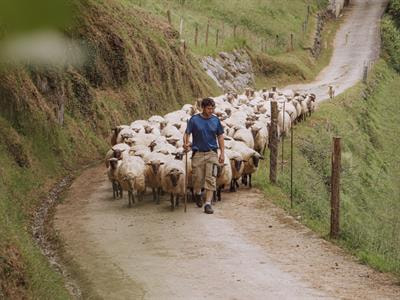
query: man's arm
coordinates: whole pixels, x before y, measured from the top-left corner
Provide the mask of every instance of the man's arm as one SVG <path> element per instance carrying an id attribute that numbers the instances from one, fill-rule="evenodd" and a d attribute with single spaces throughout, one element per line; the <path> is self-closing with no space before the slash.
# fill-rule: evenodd
<path id="1" fill-rule="evenodd" d="M 191 135 L 185 132 L 183 136 L 183 146 L 185 150 L 185 151 L 189 151 L 190 147 L 189 138 L 190 136 Z"/>
<path id="2" fill-rule="evenodd" d="M 220 150 L 219 163 L 222 164 L 224 163 L 224 136 L 225 135 L 221 134 L 217 137 Z"/>

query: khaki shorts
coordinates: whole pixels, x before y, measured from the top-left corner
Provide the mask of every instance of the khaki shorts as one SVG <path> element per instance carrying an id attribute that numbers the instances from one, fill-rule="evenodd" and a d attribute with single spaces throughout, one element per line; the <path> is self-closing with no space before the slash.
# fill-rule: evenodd
<path id="1" fill-rule="evenodd" d="M 207 190 L 216 191 L 216 177 L 213 176 L 213 165 L 218 163 L 218 157 L 217 153 L 213 151 L 207 152 L 196 152 L 192 158 L 193 184 L 194 191 L 196 192 L 200 191 L 203 187 Z"/>

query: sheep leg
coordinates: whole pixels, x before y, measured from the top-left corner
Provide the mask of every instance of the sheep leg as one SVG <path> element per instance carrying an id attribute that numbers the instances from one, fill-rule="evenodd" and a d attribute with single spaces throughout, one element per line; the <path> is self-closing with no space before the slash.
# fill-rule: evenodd
<path id="1" fill-rule="evenodd" d="M 175 201 L 176 207 L 178 207 L 180 202 L 179 203 L 180 197 L 179 199 L 179 194 L 177 194 L 176 197 L 176 203 Z"/>
<path id="2" fill-rule="evenodd" d="M 219 187 L 217 191 L 217 197 L 218 201 L 221 201 L 221 190 L 223 187 L 224 186 L 220 187 Z"/>
<path id="3" fill-rule="evenodd" d="M 153 201 L 157 201 L 156 189 L 154 188 L 152 188 L 153 200 Z"/>
<path id="4" fill-rule="evenodd" d="M 174 196 L 172 192 L 170 195 L 171 206 L 171 210 L 173 211 L 175 207 L 175 205 Z"/>
<path id="5" fill-rule="evenodd" d="M 138 190 L 137 194 L 139 202 L 140 201 L 142 201 L 144 197 L 144 192 L 139 192 Z"/>
<path id="6" fill-rule="evenodd" d="M 161 188 L 157 188 L 156 203 L 156 204 L 160 204 L 160 200 Z"/>
<path id="7" fill-rule="evenodd" d="M 242 184 L 246 186 L 247 186 L 248 181 L 247 180 L 247 174 L 243 174 L 245 175 L 242 175 Z"/>
<path id="8" fill-rule="evenodd" d="M 128 206 L 131 207 L 132 205 L 131 201 L 132 193 L 131 191 L 128 191 Z"/>
<path id="9" fill-rule="evenodd" d="M 235 188 L 234 183 L 234 179 L 232 179 L 230 183 L 230 192 L 234 192 L 235 190 L 235 189 L 234 186 Z"/>
<path id="10" fill-rule="evenodd" d="M 121 198 L 123 198 L 123 191 L 122 187 L 118 182 L 118 186 L 119 196 Z"/>
<path id="11" fill-rule="evenodd" d="M 113 196 L 113 200 L 114 198 L 115 200 L 118 195 L 118 193 L 116 183 L 115 181 L 112 181 Z"/>
<path id="12" fill-rule="evenodd" d="M 213 191 L 213 194 L 212 203 L 214 203 L 218 200 L 217 199 L 216 191 Z"/>
<path id="13" fill-rule="evenodd" d="M 251 183 L 252 175 L 251 174 L 247 175 L 249 176 L 249 188 L 252 188 L 252 181 Z"/>

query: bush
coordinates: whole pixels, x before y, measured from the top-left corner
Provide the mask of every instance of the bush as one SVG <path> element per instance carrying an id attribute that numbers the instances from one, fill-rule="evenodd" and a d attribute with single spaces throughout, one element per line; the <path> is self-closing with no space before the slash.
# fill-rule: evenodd
<path id="1" fill-rule="evenodd" d="M 382 30 L 382 42 L 384 51 L 388 61 L 389 61 L 393 68 L 398 72 L 400 72 L 400 31 L 396 25 L 395 21 L 390 17 L 385 17 L 382 22 L 381 26 Z M 400 6 L 400 0 L 392 2 L 399 2 Z M 397 12 L 400 13 L 400 10 Z M 400 18 L 400 15 L 397 16 Z"/>

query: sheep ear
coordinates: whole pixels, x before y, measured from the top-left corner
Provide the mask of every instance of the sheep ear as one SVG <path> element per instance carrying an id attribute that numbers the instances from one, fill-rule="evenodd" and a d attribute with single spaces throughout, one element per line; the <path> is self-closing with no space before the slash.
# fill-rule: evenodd
<path id="1" fill-rule="evenodd" d="M 147 162 L 146 165 L 151 165 L 151 163 Z"/>
<path id="2" fill-rule="evenodd" d="M 164 165 L 165 163 L 164 162 L 160 162 L 160 165 Z"/>
<path id="3" fill-rule="evenodd" d="M 260 156 L 259 159 L 264 160 L 264 157 L 262 156 Z"/>

